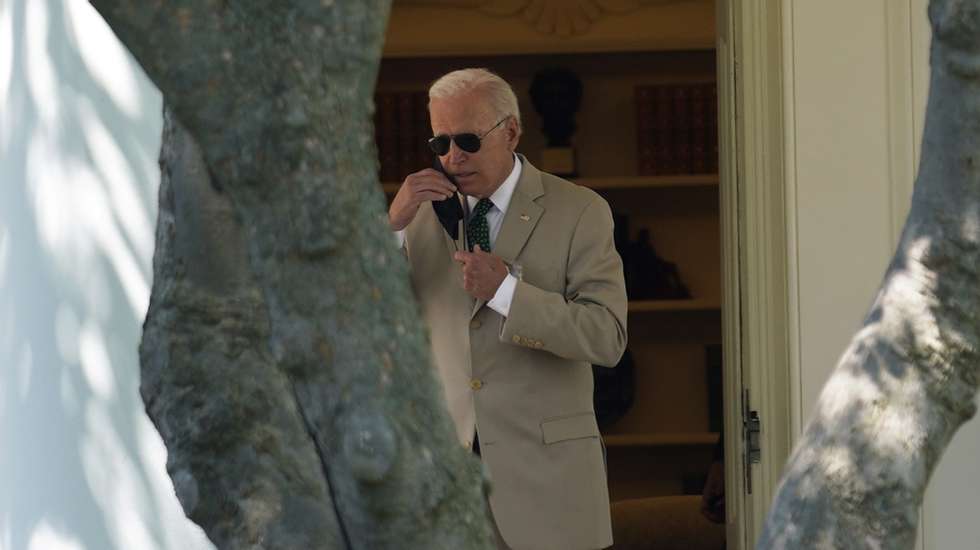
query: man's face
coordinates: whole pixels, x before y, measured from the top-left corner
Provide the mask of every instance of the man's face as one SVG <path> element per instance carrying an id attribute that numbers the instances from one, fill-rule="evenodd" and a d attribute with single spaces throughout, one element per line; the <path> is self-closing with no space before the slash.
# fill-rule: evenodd
<path id="1" fill-rule="evenodd" d="M 452 142 L 448 153 L 440 157 L 445 170 L 456 178 L 458 189 L 465 195 L 487 198 L 496 190 L 513 169 L 513 153 L 519 137 L 516 121 L 511 117 L 483 137 L 480 149 L 475 153 L 467 153 Z M 482 135 L 492 128 L 499 120 L 479 92 L 468 92 L 453 97 L 434 99 L 430 102 L 430 113 L 433 135 L 471 133 Z"/>

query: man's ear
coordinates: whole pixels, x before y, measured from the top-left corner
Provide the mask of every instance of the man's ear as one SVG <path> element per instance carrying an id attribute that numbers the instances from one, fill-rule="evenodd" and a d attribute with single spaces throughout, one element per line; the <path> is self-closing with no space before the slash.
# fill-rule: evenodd
<path id="1" fill-rule="evenodd" d="M 521 133 L 520 127 L 517 121 L 514 117 L 510 117 L 506 124 L 507 140 L 512 151 L 516 149 Z"/>

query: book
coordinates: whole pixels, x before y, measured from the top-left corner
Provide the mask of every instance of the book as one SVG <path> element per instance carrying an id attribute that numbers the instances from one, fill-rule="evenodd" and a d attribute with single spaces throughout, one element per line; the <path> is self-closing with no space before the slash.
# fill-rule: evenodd
<path id="1" fill-rule="evenodd" d="M 708 126 L 707 135 L 708 143 L 706 147 L 707 159 L 706 169 L 708 173 L 717 173 L 719 168 L 719 148 L 718 104 L 717 87 L 715 83 L 706 84 L 707 94 L 707 116 Z"/>
<path id="2" fill-rule="evenodd" d="M 655 88 L 651 86 L 636 86 L 635 91 L 636 124 L 637 130 L 636 138 L 637 154 L 637 169 L 639 175 L 652 175 L 657 174 L 659 169 L 656 155 L 654 134 L 657 130 L 654 122 Z"/>
<path id="3" fill-rule="evenodd" d="M 707 149 L 708 145 L 708 131 L 707 112 L 708 90 L 702 85 L 695 85 L 690 88 L 690 113 L 691 149 L 689 172 L 696 174 L 702 174 L 707 173 L 708 155 Z"/>
<path id="4" fill-rule="evenodd" d="M 634 88 L 636 123 L 637 171 L 639 175 L 697 174 L 718 173 L 718 159 L 717 89 L 715 83 L 684 83 L 679 84 L 638 85 Z"/>
<path id="5" fill-rule="evenodd" d="M 674 153 L 669 173 L 674 174 L 689 173 L 692 162 L 692 122 L 691 118 L 692 112 L 692 89 L 690 85 L 672 86 L 673 128 L 671 143 Z"/>

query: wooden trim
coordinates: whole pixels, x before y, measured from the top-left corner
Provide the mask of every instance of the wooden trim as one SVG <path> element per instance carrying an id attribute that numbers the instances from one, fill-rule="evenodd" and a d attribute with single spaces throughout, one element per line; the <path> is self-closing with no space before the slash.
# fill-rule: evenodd
<path id="1" fill-rule="evenodd" d="M 793 4 L 786 7 L 783 20 L 784 82 L 784 89 L 785 167 L 786 181 L 785 186 L 786 238 L 788 291 L 788 364 L 790 376 L 790 409 L 789 413 L 791 438 L 795 442 L 796 435 L 802 432 L 802 399 L 803 392 L 800 317 L 799 262 L 797 220 L 798 205 L 797 192 L 796 137 L 797 133 L 795 109 L 795 84 L 794 80 L 795 68 L 794 19 Z"/>
<path id="2" fill-rule="evenodd" d="M 549 54 L 642 51 L 675 51 L 709 49 L 713 46 L 715 30 L 713 0 L 674 0 L 661 2 L 639 1 L 642 5 L 626 12 L 608 11 L 596 19 L 569 27 L 557 21 L 551 23 L 543 19 L 528 18 L 520 9 L 511 13 L 485 14 L 486 2 L 462 3 L 450 0 L 438 2 L 395 2 L 392 8 L 383 56 L 387 58 L 469 56 L 519 54 Z"/>
<path id="3" fill-rule="evenodd" d="M 725 342 L 739 341 L 738 361 L 742 388 L 726 385 L 726 403 L 738 403 L 726 411 L 740 416 L 742 402 L 741 388 L 750 390 L 750 409 L 758 411 L 763 421 L 762 462 L 749 467 L 753 492 L 746 496 L 740 464 L 728 464 L 725 469 L 736 478 L 728 482 L 727 491 L 736 491 L 739 519 L 734 540 L 742 549 L 754 547 L 792 444 L 791 410 L 790 321 L 789 311 L 790 293 L 786 188 L 787 173 L 786 88 L 784 57 L 786 24 L 784 17 L 793 4 L 784 0 L 727 0 L 727 16 L 731 20 L 730 63 L 719 63 L 720 76 L 730 87 L 726 95 L 736 100 L 722 109 L 719 115 L 736 122 L 722 153 L 730 156 L 722 170 L 721 187 L 727 189 L 722 200 L 728 218 L 722 231 L 737 231 L 737 252 L 728 251 L 727 265 L 737 256 L 738 273 L 726 273 L 725 318 Z M 726 457 L 735 456 L 741 462 L 742 442 L 726 440 Z M 726 420 L 736 441 L 741 427 L 740 418 Z M 725 239 L 725 249 L 732 247 L 731 238 Z M 729 306 L 734 299 L 739 302 L 737 309 Z M 732 359 L 726 353 L 726 365 Z"/>
<path id="4" fill-rule="evenodd" d="M 719 434 L 711 432 L 701 432 L 699 433 L 661 433 L 639 434 L 606 434 L 602 436 L 606 447 L 663 447 L 667 446 L 678 447 L 711 446 L 716 444 Z"/>
<path id="5" fill-rule="evenodd" d="M 743 479 L 741 427 L 742 379 L 741 320 L 741 303 L 739 237 L 739 205 L 737 160 L 735 83 L 736 57 L 736 12 L 739 0 L 718 0 L 716 5 L 718 30 L 717 63 L 719 150 L 719 166 L 720 176 L 719 191 L 722 267 L 722 330 L 725 442 L 725 492 L 728 522 L 726 526 L 726 546 L 732 550 L 748 549 L 754 546 L 748 539 L 748 526 L 751 521 Z"/>
<path id="6" fill-rule="evenodd" d="M 891 249 L 896 247 L 909 210 L 917 163 L 915 141 L 917 139 L 913 98 L 913 67 L 910 4 L 906 2 L 884 2 L 887 43 L 886 47 L 888 84 L 886 88 L 888 116 L 889 178 L 891 185 L 889 189 L 891 213 Z"/>
<path id="7" fill-rule="evenodd" d="M 596 190 L 632 189 L 647 188 L 680 188 L 717 187 L 719 179 L 717 174 L 696 174 L 688 175 L 651 176 L 594 178 L 579 178 L 571 180 L 575 183 Z"/>
<path id="8" fill-rule="evenodd" d="M 587 33 L 592 25 L 612 15 L 631 15 L 643 8 L 672 3 L 692 2 L 697 0 L 588 0 L 588 7 L 583 6 L 584 2 L 565 0 L 542 5 L 544 0 L 399 0 L 394 3 L 394 7 L 415 6 L 425 6 L 463 9 L 480 12 L 485 15 L 501 18 L 521 19 L 538 33 L 566 37 Z"/>
<path id="9" fill-rule="evenodd" d="M 655 300 L 629 301 L 628 308 L 629 313 L 643 313 L 681 311 L 720 311 L 721 305 L 717 302 L 700 299 L 681 299 L 677 300 Z"/>

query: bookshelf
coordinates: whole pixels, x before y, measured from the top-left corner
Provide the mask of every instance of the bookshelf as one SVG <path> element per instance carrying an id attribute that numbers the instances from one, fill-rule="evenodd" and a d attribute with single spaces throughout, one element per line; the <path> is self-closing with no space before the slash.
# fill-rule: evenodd
<path id="1" fill-rule="evenodd" d="M 523 134 L 517 151 L 539 166 L 540 152 L 547 144 L 528 93 L 535 72 L 555 65 L 573 70 L 583 81 L 584 94 L 573 139 L 579 176 L 570 181 L 594 190 L 606 199 L 614 213 L 628 216 L 631 239 L 642 229 L 650 232 L 652 245 L 660 256 L 674 264 L 692 297 L 678 300 L 629 300 L 629 348 L 633 358 L 634 403 L 622 418 L 603 429 L 612 500 L 700 492 L 699 481 L 707 470 L 718 433 L 712 430 L 706 369 L 706 346 L 721 343 L 721 253 L 719 211 L 719 179 L 716 173 L 645 174 L 638 136 L 638 91 L 639 87 L 704 86 L 715 81 L 714 39 L 690 42 L 691 35 L 714 37 L 713 7 L 697 1 L 685 4 L 644 7 L 617 25 L 632 25 L 642 17 L 665 28 L 683 29 L 672 42 L 619 43 L 586 36 L 534 38 L 534 46 L 520 49 L 509 43 L 495 47 L 489 42 L 476 41 L 468 46 L 464 35 L 456 47 L 441 48 L 428 32 L 409 39 L 411 16 L 399 20 L 398 2 L 392 16 L 390 37 L 378 76 L 378 92 L 408 95 L 427 89 L 429 82 L 452 69 L 475 66 L 491 68 L 510 82 L 517 93 L 523 120 Z M 439 11 L 442 27 L 460 29 L 483 19 L 464 9 Z M 513 19 L 493 17 L 485 20 L 494 36 L 510 36 L 509 26 L 527 25 L 518 15 Z M 404 173 L 381 184 L 390 199 L 397 191 Z M 613 27 L 603 27 L 610 37 L 624 35 Z M 471 34 L 479 37 L 486 29 L 474 29 Z"/>
<path id="2" fill-rule="evenodd" d="M 677 447 L 714 446 L 718 439 L 719 434 L 715 432 L 692 432 L 690 433 L 668 433 L 646 434 L 619 434 L 603 435 L 603 441 L 607 448 L 612 447 Z"/>
<path id="3" fill-rule="evenodd" d="M 573 182 L 598 191 L 604 190 L 623 189 L 689 188 L 718 187 L 718 174 L 679 174 L 677 175 L 618 177 L 602 178 L 598 177 L 572 179 Z"/>
<path id="4" fill-rule="evenodd" d="M 719 303 L 710 300 L 696 299 L 662 300 L 631 300 L 628 305 L 628 311 L 632 314 L 643 313 L 666 312 L 699 311 L 706 311 L 704 312 L 716 311 L 720 312 L 721 307 Z"/>

